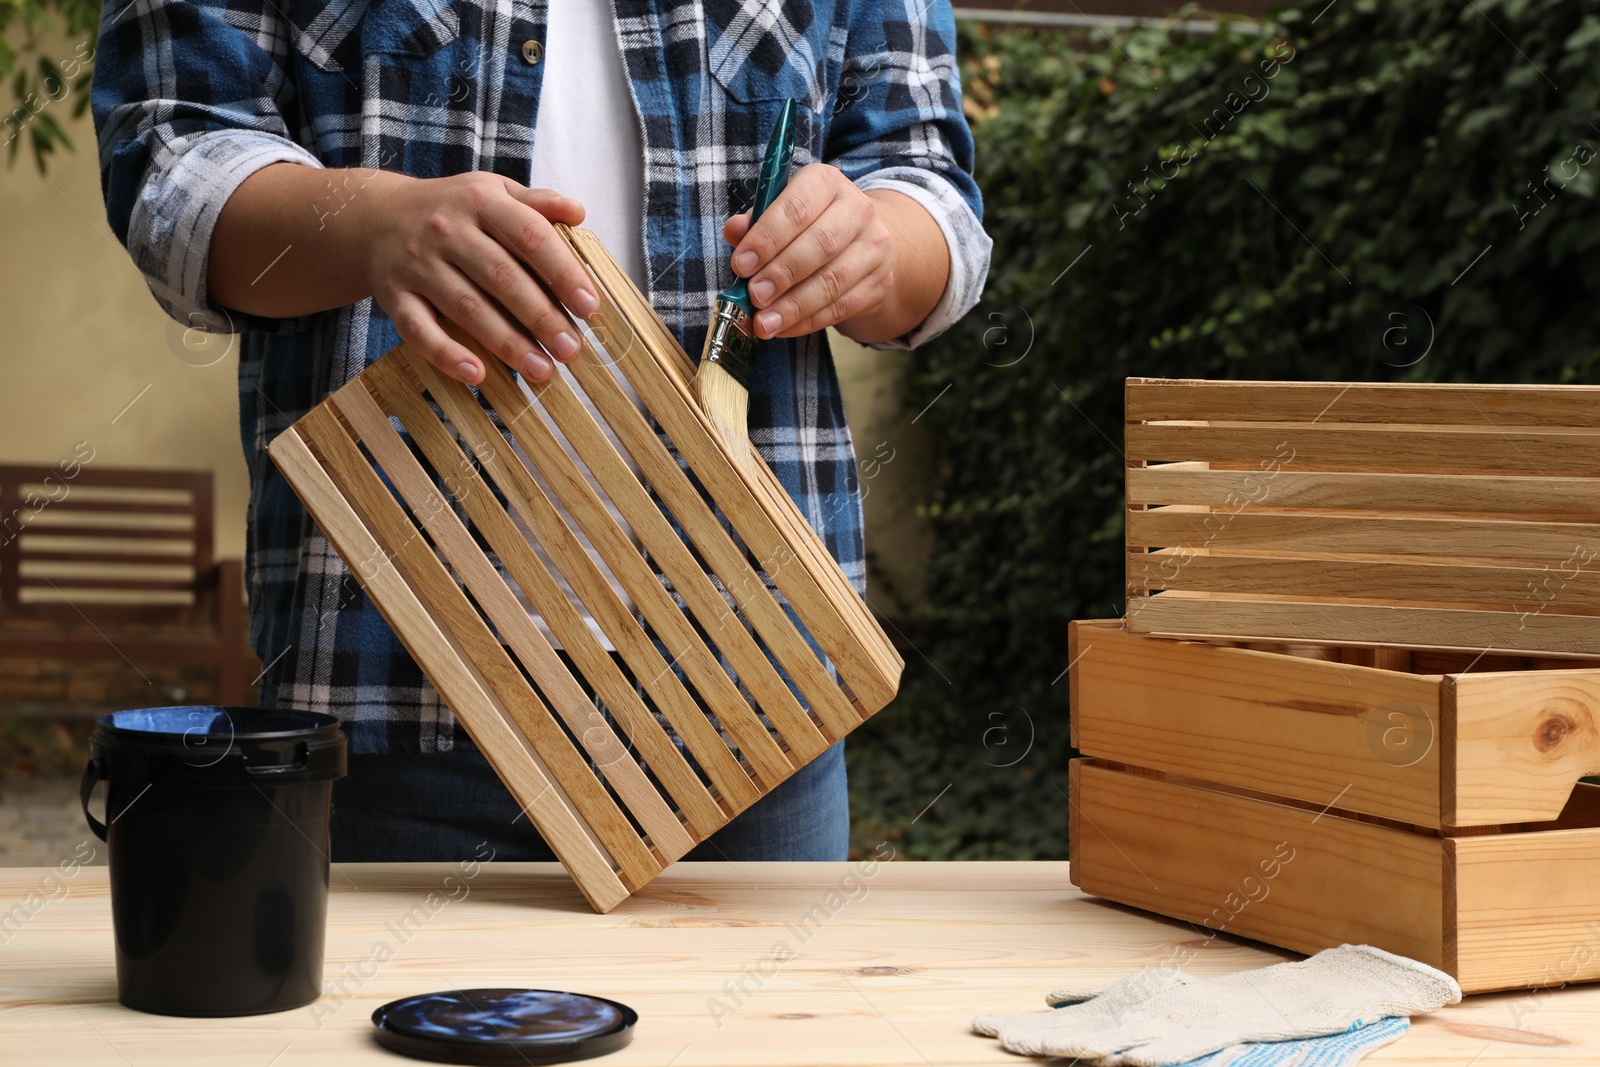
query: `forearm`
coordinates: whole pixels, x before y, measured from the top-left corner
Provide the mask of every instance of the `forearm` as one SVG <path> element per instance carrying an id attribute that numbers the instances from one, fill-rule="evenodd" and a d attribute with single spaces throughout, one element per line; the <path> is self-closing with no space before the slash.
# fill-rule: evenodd
<path id="1" fill-rule="evenodd" d="M 871 312 L 839 322 L 836 328 L 844 335 L 860 343 L 870 344 L 902 337 L 923 322 L 940 301 L 949 277 L 950 256 L 942 231 L 930 214 L 913 199 L 895 190 L 882 189 L 866 192 L 893 236 L 892 283 L 881 305 Z"/>
<path id="2" fill-rule="evenodd" d="M 571 360 L 581 343 L 562 304 L 580 319 L 592 315 L 599 305 L 586 270 L 553 229 L 555 223 L 578 225 L 584 216 L 581 204 L 549 190 L 533 190 L 500 175 L 479 172 L 427 180 L 377 170 L 326 170 L 291 163 L 265 167 L 240 184 L 221 211 L 211 241 L 207 289 L 214 302 L 245 313 L 272 318 L 301 316 L 340 307 L 370 296 L 389 317 L 400 337 L 447 374 L 473 385 L 482 379 L 484 351 L 538 382 L 553 371 L 552 359 Z M 441 329 L 440 316 L 464 330 L 482 349 L 476 353 Z"/>
<path id="3" fill-rule="evenodd" d="M 278 163 L 263 168 L 244 181 L 227 201 L 213 230 L 208 273 L 208 294 L 214 302 L 234 310 L 269 318 L 297 317 L 343 306 L 373 295 L 364 259 L 371 238 L 368 224 L 373 213 L 382 209 L 398 184 L 412 181 L 405 176 L 369 169 L 328 170 L 292 163 Z"/>

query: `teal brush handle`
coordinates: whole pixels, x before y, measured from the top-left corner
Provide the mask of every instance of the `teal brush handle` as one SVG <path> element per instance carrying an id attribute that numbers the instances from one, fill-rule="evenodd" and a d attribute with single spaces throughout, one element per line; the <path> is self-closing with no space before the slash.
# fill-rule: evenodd
<path id="1" fill-rule="evenodd" d="M 751 217 L 752 228 L 786 186 L 795 145 L 794 100 L 788 100 L 783 105 L 765 151 L 757 183 Z M 754 314 L 755 309 L 748 293 L 749 279 L 739 278 L 720 294 L 718 299 L 738 306 L 747 314 Z"/>

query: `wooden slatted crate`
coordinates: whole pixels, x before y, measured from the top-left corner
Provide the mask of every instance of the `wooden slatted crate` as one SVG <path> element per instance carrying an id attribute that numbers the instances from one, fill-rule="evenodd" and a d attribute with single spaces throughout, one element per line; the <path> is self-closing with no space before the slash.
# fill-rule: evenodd
<path id="1" fill-rule="evenodd" d="M 1249 636 L 1263 639 L 1600 656 L 1600 387 L 1266 383 L 1129 379 L 1126 394 L 1128 625 L 1133 631 L 1174 636 Z"/>
<path id="2" fill-rule="evenodd" d="M 1575 667 L 1576 662 L 1431 652 L 1389 655 L 1387 669 L 1371 666 L 1370 650 L 1286 646 L 1244 648 L 1134 634 L 1115 621 L 1072 623 L 1072 744 L 1089 758 L 1072 761 L 1069 772 L 1071 878 L 1083 891 L 1196 924 L 1197 932 L 1237 934 L 1307 954 L 1343 943 L 1368 943 L 1421 960 L 1453 974 L 1467 993 L 1600 979 L 1600 788 L 1578 780 L 1600 768 L 1600 669 Z"/>
<path id="3" fill-rule="evenodd" d="M 1600 979 L 1600 788 L 1579 781 L 1600 769 L 1600 468 L 1600 388 L 1241 383 L 1131 379 L 1127 384 L 1127 617 L 1071 626 L 1072 744 L 1086 756 L 1069 768 L 1071 877 L 1086 892 L 1305 953 L 1347 942 L 1370 943 L 1446 969 L 1468 993 Z"/>
<path id="4" fill-rule="evenodd" d="M 758 460 L 754 475 L 733 461 L 692 398 L 693 362 L 591 233 L 562 227 L 563 237 L 594 274 L 602 307 L 571 369 L 524 391 L 497 359 L 478 350 L 489 372 L 477 395 L 401 345 L 275 439 L 269 452 L 314 518 L 596 909 L 612 908 L 891 700 L 904 663 L 772 471 Z M 577 665 L 569 672 L 518 598 L 519 590 Z M 561 577 L 618 651 L 614 659 L 581 619 Z M 616 374 L 633 386 L 660 433 L 631 402 Z M 583 404 L 590 401 L 623 450 L 618 450 Z M 507 427 L 528 462 L 500 435 L 492 414 Z M 634 611 L 616 594 L 605 570 L 625 588 Z M 599 714 L 582 683 L 601 699 L 612 718 Z M 638 543 L 614 519 L 607 504 L 623 517 Z M 688 465 L 680 469 L 662 434 Z"/>

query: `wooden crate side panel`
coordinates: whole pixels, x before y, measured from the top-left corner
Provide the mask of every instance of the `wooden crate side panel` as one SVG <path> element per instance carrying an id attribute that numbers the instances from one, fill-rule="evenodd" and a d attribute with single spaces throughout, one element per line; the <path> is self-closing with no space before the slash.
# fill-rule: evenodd
<path id="1" fill-rule="evenodd" d="M 1519 617 L 1515 612 L 1444 608 L 1246 599 L 1165 594 L 1129 599 L 1127 628 L 1135 632 L 1175 637 L 1226 637 L 1230 639 L 1364 645 L 1392 644 L 1413 648 L 1513 653 L 1528 652 L 1587 658 L 1600 657 L 1600 617 L 1543 613 Z"/>
<path id="2" fill-rule="evenodd" d="M 1126 430 L 1128 460 L 1159 461 L 1197 460 L 1230 465 L 1254 466 L 1273 461 L 1302 470 L 1589 476 L 1600 470 L 1600 434 L 1584 431 L 1513 429 L 1505 432 L 1483 424 L 1467 426 L 1253 424 L 1212 422 L 1205 423 L 1128 423 Z"/>
<path id="3" fill-rule="evenodd" d="M 1206 380 L 1129 379 L 1127 383 L 1127 418 L 1131 421 L 1226 421 L 1475 425 L 1501 428 L 1534 426 L 1600 428 L 1600 387 L 1586 386 L 1424 384 L 1212 381 Z"/>
<path id="4" fill-rule="evenodd" d="M 1079 826 L 1071 857 L 1074 880 L 1085 892 L 1306 954 L 1345 943 L 1370 944 L 1440 967 L 1444 961 L 1443 912 L 1444 883 L 1442 840 L 1377 825 L 1121 771 L 1086 762 L 1069 777 Z"/>
<path id="5" fill-rule="evenodd" d="M 1454 761 L 1444 801 L 1445 824 L 1463 826 L 1552 820 L 1560 815 L 1581 776 L 1600 772 L 1600 669 L 1452 675 L 1445 681 L 1454 703 Z"/>
<path id="6" fill-rule="evenodd" d="M 1127 561 L 1128 581 L 1135 589 L 1225 593 L 1246 591 L 1301 598 L 1461 603 L 1463 593 L 1469 593 L 1473 604 L 1495 605 L 1523 616 L 1555 604 L 1600 605 L 1600 571 L 1583 571 L 1552 584 L 1550 567 L 1523 563 L 1515 566 L 1479 565 L 1413 557 L 1404 560 L 1299 554 L 1241 555 L 1200 554 L 1185 549 L 1167 549 L 1154 552 L 1130 551 Z"/>
<path id="7" fill-rule="evenodd" d="M 1086 755 L 1242 788 L 1428 826 L 1438 826 L 1440 789 L 1437 735 L 1440 679 L 1277 654 L 1150 638 L 1109 626 L 1080 627 L 1073 676 L 1072 720 L 1078 749 Z"/>
<path id="8" fill-rule="evenodd" d="M 1305 472 L 1281 469 L 1271 476 L 1257 467 L 1245 470 L 1210 469 L 1207 464 L 1181 462 L 1128 468 L 1127 489 L 1129 504 L 1262 508 L 1420 512 L 1550 517 L 1551 521 L 1591 521 L 1600 516 L 1600 478 L 1556 478 L 1521 476 Z"/>
<path id="9" fill-rule="evenodd" d="M 1538 522 L 1458 517 L 1390 516 L 1378 513 L 1360 515 L 1221 510 L 1174 505 L 1131 513 L 1126 539 L 1130 548 L 1183 548 L 1235 552 L 1265 551 L 1402 557 L 1397 562 L 1418 562 L 1403 557 L 1445 557 L 1560 565 L 1561 572 L 1579 572 L 1563 580 L 1562 589 L 1600 554 L 1600 524 L 1565 522 Z"/>
<path id="10" fill-rule="evenodd" d="M 1465 991 L 1549 987 L 1600 978 L 1600 827 L 1526 833 L 1496 834 L 1450 839 L 1445 844 L 1455 872 L 1456 977 Z"/>

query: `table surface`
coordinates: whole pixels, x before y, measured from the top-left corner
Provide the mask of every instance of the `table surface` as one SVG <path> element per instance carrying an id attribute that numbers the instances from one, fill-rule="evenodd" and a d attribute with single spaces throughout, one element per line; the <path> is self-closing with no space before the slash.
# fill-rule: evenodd
<path id="1" fill-rule="evenodd" d="M 873 864 L 679 863 L 608 915 L 593 914 L 558 865 L 488 864 L 466 869 L 434 864 L 336 865 L 333 871 L 323 999 L 311 1006 L 268 1016 L 210 1020 L 157 1017 L 126 1010 L 116 1003 L 111 920 L 105 868 L 81 867 L 59 882 L 50 867 L 0 870 L 0 915 L 23 916 L 0 928 L 0 1062 L 7 1064 L 257 1067 L 403 1062 L 374 1043 L 368 1016 L 384 1001 L 438 989 L 507 986 L 576 990 L 622 1000 L 641 1015 L 633 1044 L 598 1063 L 663 1067 L 850 1064 L 949 1065 L 1024 1063 L 967 1028 L 974 1013 L 1042 1008 L 1044 992 L 1063 985 L 1092 987 L 1171 960 L 1198 974 L 1222 974 L 1290 956 L 1084 896 L 1069 885 L 1066 863 L 881 863 Z M 1472 1066 L 1600 1062 L 1600 986 L 1480 996 L 1414 1022 L 1411 1033 L 1363 1063 Z"/>

